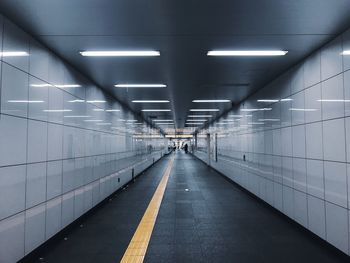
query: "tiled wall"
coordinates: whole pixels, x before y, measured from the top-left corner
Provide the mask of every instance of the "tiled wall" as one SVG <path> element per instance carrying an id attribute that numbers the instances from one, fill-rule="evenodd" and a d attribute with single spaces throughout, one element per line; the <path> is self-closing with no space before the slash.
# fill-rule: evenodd
<path id="1" fill-rule="evenodd" d="M 208 130 L 202 131 L 202 136 L 209 132 L 211 137 L 218 133 L 218 162 L 211 160 L 212 166 L 251 192 L 345 253 L 349 255 L 350 161 L 350 56 L 341 55 L 343 50 L 350 50 L 350 29 L 332 41 L 249 98 L 217 123 L 211 126 Z M 206 138 L 198 135 L 198 144 L 202 149 L 195 154 L 201 159 L 209 161 L 205 152 Z M 277 100 L 268 102 L 260 102 L 256 100 Z M 245 154 L 246 161 L 242 161 Z"/>
<path id="2" fill-rule="evenodd" d="M 2 53 L 0 64 L 1 75 L 0 104 L 0 263 L 15 262 L 30 252 L 87 211 L 131 179 L 133 169 L 139 173 L 161 157 L 166 145 L 164 139 L 142 140 L 134 140 L 131 134 L 125 132 L 134 129 L 132 123 L 133 116 L 73 69 L 8 20 L 0 17 L 0 49 Z M 26 56 L 13 56 L 12 51 L 27 52 Z M 145 126 L 141 126 L 142 131 L 153 132 Z M 111 108 L 121 110 L 111 112 Z"/>

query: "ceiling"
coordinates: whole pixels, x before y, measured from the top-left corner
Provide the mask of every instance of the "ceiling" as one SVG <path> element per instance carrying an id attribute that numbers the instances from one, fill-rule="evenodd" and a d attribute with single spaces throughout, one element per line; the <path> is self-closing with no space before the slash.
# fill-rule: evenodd
<path id="1" fill-rule="evenodd" d="M 50 0 L 0 0 L 0 9 L 3 14 L 20 25 L 85 74 L 136 112 L 144 108 L 169 108 L 172 112 L 144 114 L 146 119 L 151 115 L 174 119 L 176 128 L 183 128 L 190 108 L 221 108 L 214 116 L 218 116 L 231 107 L 231 103 L 210 104 L 206 103 L 192 103 L 193 99 L 230 99 L 233 104 L 237 103 L 309 54 L 311 52 L 350 26 L 350 7 L 349 0 L 296 0 L 292 1 L 270 0 L 146 0 Z M 283 57 L 247 58 L 207 57 L 206 52 L 215 49 L 277 49 L 290 51 Z M 160 57 L 127 58 L 93 58 L 83 57 L 78 53 L 83 50 L 160 50 Z M 117 83 L 165 83 L 168 87 L 161 89 L 123 89 L 113 87 Z M 169 99 L 170 103 L 157 105 L 135 104 L 130 101 L 138 99 Z"/>

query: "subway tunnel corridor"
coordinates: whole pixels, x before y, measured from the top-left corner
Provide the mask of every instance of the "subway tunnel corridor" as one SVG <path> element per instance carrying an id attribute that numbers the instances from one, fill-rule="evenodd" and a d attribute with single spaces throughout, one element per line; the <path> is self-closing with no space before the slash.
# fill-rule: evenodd
<path id="1" fill-rule="evenodd" d="M 0 0 L 0 263 L 65 262 L 255 262 L 349 262 L 350 249 L 350 0 L 146 0 Z"/>

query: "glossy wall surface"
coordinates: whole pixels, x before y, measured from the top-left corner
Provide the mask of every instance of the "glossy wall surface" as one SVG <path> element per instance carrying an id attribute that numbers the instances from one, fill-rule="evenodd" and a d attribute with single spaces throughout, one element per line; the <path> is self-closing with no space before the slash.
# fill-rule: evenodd
<path id="1" fill-rule="evenodd" d="M 69 66 L 11 22 L 0 16 L 0 49 L 1 55 L 0 68 L 1 72 L 0 101 L 0 262 L 4 263 L 17 261 L 40 245 L 126 183 L 132 178 L 132 171 L 136 175 L 151 165 L 155 161 L 161 158 L 167 145 L 165 139 L 133 139 L 132 132 L 139 130 L 143 132 L 154 132 L 145 125 L 135 127 L 134 116 Z M 20 56 L 15 56 L 9 52 L 25 52 Z"/>
<path id="2" fill-rule="evenodd" d="M 226 116 L 198 135 L 196 155 L 207 163 L 208 161 L 206 133 L 211 133 L 211 165 L 225 175 L 303 226 L 345 253 L 349 255 L 350 183 L 350 56 L 341 55 L 344 50 L 350 50 L 350 29 L 312 54 L 299 64 L 247 99 Z M 217 141 L 218 157 L 217 162 L 213 161 L 212 138 L 216 133 L 218 137 Z"/>

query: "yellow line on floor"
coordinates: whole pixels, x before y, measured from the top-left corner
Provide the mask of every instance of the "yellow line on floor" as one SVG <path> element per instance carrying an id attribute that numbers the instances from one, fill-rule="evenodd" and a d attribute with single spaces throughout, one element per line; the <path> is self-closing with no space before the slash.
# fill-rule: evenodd
<path id="1" fill-rule="evenodd" d="M 160 207 L 164 194 L 174 161 L 174 157 L 172 157 L 155 192 L 144 214 L 136 230 L 132 239 L 129 244 L 127 249 L 125 252 L 123 257 L 120 262 L 125 263 L 142 263 L 144 259 L 152 233 Z"/>

